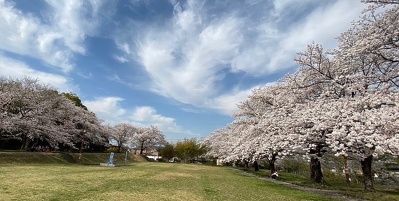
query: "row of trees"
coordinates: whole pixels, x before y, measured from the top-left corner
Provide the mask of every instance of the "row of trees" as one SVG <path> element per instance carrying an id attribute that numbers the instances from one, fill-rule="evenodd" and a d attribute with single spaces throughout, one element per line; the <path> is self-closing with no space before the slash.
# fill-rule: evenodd
<path id="1" fill-rule="evenodd" d="M 323 50 L 322 46 L 314 43 L 308 45 L 307 50 L 300 52 L 295 60 L 300 67 L 298 71 L 287 75 L 272 86 L 265 87 L 254 90 L 247 100 L 238 104 L 239 111 L 235 114 L 236 120 L 226 128 L 214 131 L 211 136 L 203 141 L 211 150 L 208 154 L 226 161 L 268 159 L 273 173 L 275 160 L 282 157 L 301 153 L 309 157 L 311 162 L 311 178 L 316 182 L 321 182 L 323 178 L 320 161 L 326 152 L 360 161 L 364 177 L 365 190 L 374 191 L 372 169 L 372 158 L 386 154 L 399 156 L 399 90 L 399 12 L 398 1 L 376 1 L 365 10 L 361 19 L 353 24 L 353 27 L 341 35 L 338 39 L 338 48 L 327 52 Z"/>
<path id="2" fill-rule="evenodd" d="M 161 130 L 158 129 L 158 127 L 152 126 L 145 128 L 137 127 L 131 124 L 127 123 L 123 123 L 113 126 L 108 126 L 108 130 L 110 134 L 110 140 L 116 142 L 118 148 L 118 152 L 121 152 L 121 147 L 134 148 L 139 149 L 141 155 L 145 150 L 149 151 L 154 150 L 158 147 L 164 147 L 167 143 L 165 137 Z"/>
<path id="3" fill-rule="evenodd" d="M 180 159 L 184 162 L 193 162 L 194 160 L 198 160 L 202 155 L 206 153 L 207 149 L 205 146 L 200 143 L 194 138 L 190 139 L 185 139 L 181 141 L 179 141 L 174 144 L 168 144 L 161 150 L 160 154 L 164 159 L 168 160 L 168 161 L 174 157 L 176 157 Z"/>
<path id="4" fill-rule="evenodd" d="M 145 149 L 152 149 L 157 146 L 166 144 L 165 138 L 162 132 L 157 127 L 153 126 L 146 128 L 136 127 L 130 124 L 124 123 L 113 126 L 106 126 L 102 124 L 102 120 L 98 119 L 94 113 L 89 111 L 82 103 L 77 95 L 70 93 L 60 93 L 46 85 L 40 84 L 38 80 L 29 78 L 15 79 L 0 77 L 0 148 L 17 149 L 29 150 L 31 147 L 46 146 L 54 150 L 68 151 L 88 149 L 92 151 L 105 151 L 106 148 L 116 144 L 120 153 L 121 146 L 138 147 L 141 155 Z"/>

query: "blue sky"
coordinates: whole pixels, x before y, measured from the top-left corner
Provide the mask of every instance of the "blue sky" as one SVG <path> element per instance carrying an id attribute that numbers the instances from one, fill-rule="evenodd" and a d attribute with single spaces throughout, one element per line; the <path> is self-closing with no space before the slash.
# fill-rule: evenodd
<path id="1" fill-rule="evenodd" d="M 246 99 L 252 89 L 273 83 L 289 72 L 295 71 L 297 67 L 293 61 L 297 52 L 306 49 L 306 45 L 314 41 L 323 45 L 327 50 L 336 47 L 336 37 L 351 26 L 351 22 L 358 19 L 366 5 L 356 0 L 221 0 L 213 1 L 187 0 L 86 0 L 36 0 L 24 1 L 0 0 L 0 76 L 17 77 L 27 76 L 39 79 L 42 83 L 49 84 L 60 91 L 77 93 L 85 105 L 107 124 L 126 122 L 139 126 L 157 125 L 170 141 L 193 137 L 200 139 L 208 135 L 214 130 L 224 127 L 233 120 L 231 115 L 236 109 L 236 104 Z"/>

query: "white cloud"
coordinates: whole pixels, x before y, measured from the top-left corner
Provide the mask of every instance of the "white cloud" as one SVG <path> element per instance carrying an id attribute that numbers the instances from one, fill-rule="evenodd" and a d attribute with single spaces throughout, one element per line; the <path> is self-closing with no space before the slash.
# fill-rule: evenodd
<path id="1" fill-rule="evenodd" d="M 131 116 L 131 119 L 133 123 L 138 125 L 147 126 L 153 125 L 159 127 L 162 131 L 170 133 L 184 134 L 187 135 L 193 135 L 193 133 L 192 132 L 188 130 L 184 130 L 181 126 L 178 126 L 175 119 L 170 117 L 166 117 L 162 115 L 157 113 L 157 111 L 153 108 L 149 106 L 142 106 L 136 108 Z"/>
<path id="2" fill-rule="evenodd" d="M 94 34 L 98 23 L 98 9 L 102 6 L 99 2 L 94 0 L 84 3 L 78 0 L 68 1 L 46 1 L 50 5 L 48 11 L 42 11 L 43 20 L 32 14 L 23 13 L 15 8 L 13 4 L 0 0 L 0 27 L 2 27 L 0 34 L 0 49 L 22 55 L 39 59 L 53 66 L 61 69 L 62 71 L 67 72 L 73 69 L 74 65 L 71 60 L 75 53 L 81 54 L 85 53 L 84 41 L 86 36 Z"/>
<path id="3" fill-rule="evenodd" d="M 119 49 L 126 53 L 128 55 L 132 54 L 132 52 L 131 52 L 129 44 L 128 44 L 125 42 L 123 42 L 115 41 L 118 48 Z"/>
<path id="4" fill-rule="evenodd" d="M 220 112 L 221 113 L 230 116 L 235 112 L 237 111 L 237 104 L 242 101 L 246 100 L 251 93 L 251 88 L 247 90 L 238 91 L 234 91 L 231 93 L 222 95 L 210 100 L 208 104 L 206 106 Z"/>
<path id="5" fill-rule="evenodd" d="M 75 92 L 80 91 L 78 87 L 72 84 L 72 80 L 71 80 L 64 76 L 55 74 L 38 71 L 33 69 L 29 66 L 23 62 L 4 57 L 4 56 L 0 55 L 0 68 L 1 76 L 14 77 L 18 78 L 27 76 L 33 78 L 38 79 L 41 83 L 52 86 L 57 89 L 61 92 L 69 92 L 73 91 Z"/>
<path id="6" fill-rule="evenodd" d="M 274 69 L 285 68 L 293 64 L 292 60 L 296 55 L 296 53 L 306 49 L 306 45 L 311 43 L 314 41 L 317 43 L 322 44 L 325 48 L 330 49 L 335 48 L 337 43 L 334 39 L 340 35 L 343 32 L 350 28 L 351 22 L 358 18 L 362 11 L 366 6 L 355 1 L 349 1 L 341 0 L 327 8 L 322 7 L 309 14 L 303 21 L 290 29 L 289 32 L 285 33 L 285 38 L 279 42 L 278 46 L 275 49 L 277 50 L 270 61 L 269 66 Z M 291 60 L 287 60 L 287 58 L 291 57 Z"/>
<path id="7" fill-rule="evenodd" d="M 97 116 L 101 119 L 105 120 L 105 123 L 113 125 L 124 122 L 130 123 L 136 126 L 145 127 L 152 125 L 159 127 L 166 135 L 175 135 L 193 136 L 194 134 L 190 131 L 185 129 L 177 124 L 175 118 L 167 117 L 157 113 L 157 112 L 153 107 L 147 106 L 136 107 L 135 109 L 126 109 L 121 106 L 120 102 L 125 100 L 119 97 L 102 97 L 91 101 L 83 101 L 83 104 L 87 106 L 91 111 L 95 112 Z"/>
<path id="8" fill-rule="evenodd" d="M 252 90 L 256 89 L 261 87 L 268 86 L 275 84 L 275 82 L 269 82 L 271 83 L 261 84 L 247 89 L 241 90 L 243 89 L 233 89 L 231 92 L 223 94 L 214 98 L 209 100 L 210 101 L 206 103 L 206 107 L 211 108 L 223 114 L 230 116 L 235 112 L 238 110 L 237 105 L 239 103 L 248 99 L 248 97 L 252 92 Z"/>
<path id="9" fill-rule="evenodd" d="M 232 4 L 240 7 L 218 7 L 216 2 L 211 9 L 204 4 L 190 0 L 185 3 L 174 3 L 173 17 L 163 25 L 155 24 L 134 22 L 141 25 L 139 29 L 130 28 L 134 36 L 117 36 L 115 40 L 120 50 L 140 63 L 149 76 L 150 90 L 163 96 L 174 99 L 180 102 L 198 107 L 203 107 L 216 109 L 224 114 L 232 112 L 235 107 L 230 101 L 239 100 L 251 90 L 237 84 L 230 85 L 230 89 L 223 90 L 217 85 L 226 80 L 227 72 L 240 73 L 255 77 L 265 76 L 295 66 L 293 60 L 297 52 L 306 49 L 306 45 L 314 41 L 332 49 L 336 44 L 334 38 L 351 26 L 351 21 L 357 19 L 364 7 L 360 2 L 340 0 L 326 4 L 318 3 L 314 1 L 274 1 L 274 5 L 270 5 L 270 2 L 248 1 L 246 5 L 237 2 Z M 291 10 L 297 12 L 295 20 L 290 14 Z M 255 8 L 262 8 L 259 12 L 255 14 Z M 214 14 L 214 10 L 221 11 Z"/>
<path id="10" fill-rule="evenodd" d="M 239 30 L 241 29 L 242 23 L 239 19 L 233 17 L 229 17 L 214 21 L 204 27 L 198 15 L 194 9 L 196 5 L 191 3 L 188 10 L 182 11 L 180 7 L 176 4 L 175 11 L 175 17 L 173 20 L 173 25 L 165 30 L 159 30 L 158 28 L 150 29 L 142 37 L 138 39 L 138 60 L 142 64 L 152 80 L 152 90 L 165 96 L 173 98 L 183 103 L 196 104 L 204 104 L 198 97 L 208 97 L 216 94 L 217 90 L 215 83 L 223 78 L 219 73 L 238 51 L 238 45 L 241 41 L 242 37 Z"/>
<path id="11" fill-rule="evenodd" d="M 120 56 L 114 55 L 114 59 L 121 63 L 125 63 L 129 61 L 126 57 L 122 56 Z"/>
<path id="12" fill-rule="evenodd" d="M 105 123 L 114 124 L 120 123 L 126 113 L 126 110 L 122 108 L 119 102 L 125 100 L 119 97 L 101 97 L 94 100 L 88 101 L 83 101 L 83 104 L 87 106 L 89 110 L 95 112 L 97 116 L 101 119 L 105 120 Z"/>

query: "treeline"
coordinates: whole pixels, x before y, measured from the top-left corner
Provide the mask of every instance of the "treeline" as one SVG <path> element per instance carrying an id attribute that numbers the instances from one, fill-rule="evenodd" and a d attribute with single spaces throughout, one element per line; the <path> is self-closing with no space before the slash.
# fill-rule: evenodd
<path id="1" fill-rule="evenodd" d="M 166 144 L 165 136 L 159 128 L 155 126 L 143 127 L 138 127 L 128 123 L 122 123 L 115 125 L 104 125 L 102 120 L 98 119 L 94 113 L 88 110 L 77 95 L 72 93 L 60 93 L 56 90 L 46 85 L 40 84 L 39 80 L 28 78 L 16 79 L 0 77 L 0 149 L 22 150 L 33 151 L 78 151 L 103 152 L 112 147 L 116 147 L 116 152 L 121 152 L 121 148 L 128 149 L 133 148 L 140 149 L 140 155 L 145 150 L 150 150 Z"/>
<path id="2" fill-rule="evenodd" d="M 177 142 L 174 144 L 168 144 L 164 147 L 161 149 L 160 154 L 163 158 L 163 159 L 167 161 L 178 162 L 195 162 L 201 160 L 201 157 L 207 152 L 207 148 L 203 145 L 198 142 L 195 138 L 191 138 L 193 139 L 187 139 L 181 140 Z"/>
<path id="3" fill-rule="evenodd" d="M 238 111 L 235 115 L 236 120 L 227 127 L 216 131 L 202 142 L 211 148 L 209 155 L 221 159 L 226 162 L 239 160 L 250 161 L 261 159 L 268 159 L 271 169 L 271 174 L 275 172 L 274 164 L 277 159 L 289 156 L 307 157 L 310 161 L 310 177 L 317 183 L 323 183 L 323 173 L 321 169 L 321 163 L 326 153 L 359 161 L 363 172 L 365 190 L 374 192 L 372 163 L 374 158 L 385 155 L 394 156 L 399 156 L 399 37 L 399 10 L 398 1 L 376 1 L 365 10 L 361 19 L 354 23 L 353 27 L 338 37 L 338 46 L 335 50 L 325 51 L 322 46 L 314 43 L 310 44 L 305 51 L 299 53 L 295 60 L 299 67 L 298 71 L 287 75 L 272 86 L 268 86 L 253 90 L 247 100 L 238 104 Z"/>

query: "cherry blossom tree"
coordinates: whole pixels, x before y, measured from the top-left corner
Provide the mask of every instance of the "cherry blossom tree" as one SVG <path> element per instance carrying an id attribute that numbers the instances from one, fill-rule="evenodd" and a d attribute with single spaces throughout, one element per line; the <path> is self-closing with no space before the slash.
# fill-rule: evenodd
<path id="1" fill-rule="evenodd" d="M 102 124 L 102 120 L 98 119 L 94 113 L 86 110 L 80 107 L 74 107 L 77 111 L 72 114 L 74 114 L 72 122 L 75 123 L 75 130 L 70 132 L 75 132 L 74 139 L 75 144 L 80 144 L 80 150 L 84 146 L 88 148 L 91 145 L 104 145 L 108 144 L 109 134 L 105 133 L 107 132 L 106 128 Z"/>
<path id="2" fill-rule="evenodd" d="M 134 136 L 138 130 L 136 127 L 130 124 L 126 123 L 120 123 L 110 128 L 109 130 L 111 133 L 110 139 L 116 141 L 118 145 L 118 152 L 120 152 L 122 146 L 127 143 L 133 140 Z"/>
<path id="3" fill-rule="evenodd" d="M 200 143 L 210 148 L 206 154 L 207 157 L 216 158 L 223 161 L 224 162 L 228 162 L 227 157 L 231 155 L 230 153 L 232 148 L 233 147 L 234 147 L 233 141 L 234 142 L 237 136 L 232 136 L 230 133 L 230 129 L 228 126 L 227 128 L 219 129 L 212 132 L 212 134 L 203 139 Z"/>
<path id="4" fill-rule="evenodd" d="M 375 1 L 365 0 L 374 3 L 367 8 L 359 21 L 355 22 L 352 28 L 342 34 L 338 39 L 339 44 L 337 49 L 325 52 L 322 46 L 314 43 L 310 44 L 305 52 L 300 52 L 295 60 L 300 67 L 298 71 L 285 77 L 274 85 L 254 90 L 248 100 L 238 104 L 239 112 L 235 115 L 236 120 L 226 128 L 216 131 L 204 141 L 211 149 L 209 153 L 225 160 L 229 160 L 267 156 L 281 156 L 293 154 L 298 150 L 306 153 L 311 159 L 311 177 L 317 182 L 321 182 L 322 176 L 320 161 L 325 152 L 329 151 L 335 154 L 356 159 L 361 162 L 364 177 L 365 190 L 373 191 L 372 170 L 372 158 L 383 154 L 398 155 L 398 112 L 399 55 L 398 51 L 399 43 L 399 16 L 398 1 L 390 0 Z"/>
<path id="5" fill-rule="evenodd" d="M 136 134 L 135 134 L 133 138 L 133 142 L 140 150 L 140 154 L 144 154 L 143 153 L 144 150 L 155 149 L 156 146 L 162 145 L 166 145 L 167 141 L 166 143 L 165 137 L 161 130 L 159 130 L 159 128 L 155 126 L 151 126 L 147 128 L 137 128 Z"/>
<path id="6" fill-rule="evenodd" d="M 19 80 L 7 80 L 4 88 L 1 97 L 3 104 L 3 128 L 7 133 L 11 133 L 15 139 L 18 139 L 22 141 L 22 145 L 21 149 L 26 149 L 30 141 L 35 138 L 40 138 L 42 130 L 46 130 L 46 116 L 41 115 L 46 111 L 45 108 L 49 106 L 48 101 L 53 99 L 54 92 L 47 87 L 39 84 L 37 80 L 26 78 Z"/>
<path id="7" fill-rule="evenodd" d="M 288 99 L 284 98 L 287 89 L 285 84 L 280 82 L 275 85 L 264 88 L 254 92 L 249 98 L 254 100 L 264 102 L 263 104 L 267 106 L 263 112 L 259 121 L 252 129 L 248 131 L 256 135 L 252 139 L 252 143 L 257 145 L 255 152 L 261 158 L 267 158 L 269 163 L 271 174 L 277 171 L 276 170 L 274 165 L 276 160 L 284 157 L 293 153 L 297 147 L 298 137 L 297 133 L 291 131 L 297 126 L 291 121 L 292 119 L 293 111 L 291 107 L 293 103 L 293 99 Z"/>
<path id="8" fill-rule="evenodd" d="M 365 190 L 374 191 L 373 183 L 372 167 L 371 167 L 373 156 L 377 156 L 383 153 L 398 155 L 398 152 L 392 152 L 392 147 L 397 147 L 399 144 L 390 144 L 397 142 L 397 115 L 393 111 L 397 111 L 397 101 L 399 82 L 399 40 L 398 36 L 399 28 L 399 8 L 398 1 L 378 1 L 367 9 L 362 17 L 351 29 L 344 33 L 339 38 L 339 48 L 333 53 L 341 68 L 350 73 L 351 87 L 353 97 L 355 100 L 343 102 L 345 110 L 352 112 L 344 124 L 351 122 L 350 126 L 339 126 L 333 133 L 330 139 L 335 139 L 339 136 L 350 141 L 349 145 L 341 140 L 335 140 L 336 146 L 347 146 L 351 147 L 350 153 L 361 161 L 364 178 Z M 340 154 L 348 154 L 347 150 Z M 342 134 L 348 134 L 348 136 L 342 136 Z M 345 109 L 349 106 L 352 109 Z"/>
<path id="9" fill-rule="evenodd" d="M 79 107 L 52 88 L 41 84 L 36 80 L 28 78 L 18 79 L 10 79 L 2 78 L 0 85 L 1 120 L 0 128 L 1 132 L 1 139 L 13 139 L 22 141 L 21 149 L 25 149 L 32 144 L 36 144 L 41 141 L 56 149 L 59 145 L 68 146 L 74 148 L 76 143 L 80 143 L 81 147 L 85 141 L 96 143 L 104 143 L 103 128 L 99 119 L 91 112 Z"/>
<path id="10" fill-rule="evenodd" d="M 327 134 L 332 132 L 332 127 L 335 125 L 333 119 L 329 119 L 324 115 L 331 109 L 325 107 L 326 103 L 333 101 L 346 96 L 351 92 L 348 89 L 348 80 L 346 76 L 341 73 L 336 61 L 324 52 L 322 46 L 314 43 L 308 45 L 307 50 L 299 53 L 295 60 L 300 67 L 297 72 L 287 77 L 287 82 L 291 83 L 292 91 L 300 91 L 297 101 L 300 105 L 300 109 L 296 109 L 297 114 L 296 121 L 299 126 L 298 132 L 303 136 L 302 147 L 306 152 L 310 158 L 310 177 L 317 183 L 321 183 L 323 178 L 321 167 L 322 156 L 326 153 L 328 146 L 326 142 Z"/>
<path id="11" fill-rule="evenodd" d="M 274 165 L 277 158 L 289 155 L 295 151 L 298 147 L 297 143 L 300 136 L 293 131 L 298 126 L 291 121 L 295 118 L 290 117 L 293 113 L 291 106 L 294 106 L 295 100 L 284 98 L 288 92 L 285 84 L 281 82 L 275 85 L 254 90 L 247 100 L 238 104 L 239 111 L 235 115 L 237 119 L 226 129 L 217 131 L 211 136 L 220 137 L 224 137 L 223 141 L 219 140 L 213 140 L 212 137 L 204 140 L 209 144 L 210 150 L 209 154 L 212 154 L 226 161 L 243 160 L 248 161 L 254 161 L 258 159 L 265 158 L 269 160 L 270 168 L 272 174 L 276 171 Z M 208 141 L 215 141 L 213 143 Z M 215 152 L 219 152 L 217 155 Z"/>
<path id="12" fill-rule="evenodd" d="M 374 15 L 375 9 L 370 9 L 372 20 L 365 20 L 369 18 L 364 17 L 360 23 L 363 28 L 355 27 L 341 36 L 339 40 L 340 44 L 337 50 L 332 51 L 333 61 L 324 55 L 321 46 L 313 44 L 308 46 L 308 50 L 299 54 L 301 56 L 295 59 L 301 65 L 299 80 L 295 83 L 305 83 L 297 86 L 301 88 L 310 88 L 318 89 L 318 93 L 311 93 L 318 99 L 316 105 L 322 103 L 330 108 L 340 107 L 330 104 L 341 104 L 349 99 L 353 102 L 364 102 L 365 97 L 371 100 L 372 97 L 383 99 L 388 94 L 393 92 L 397 93 L 398 70 L 397 53 L 397 44 L 394 44 L 397 39 L 391 34 L 391 39 L 380 39 L 380 33 L 372 37 L 369 29 L 373 26 L 377 26 L 377 30 L 380 25 L 369 23 L 374 21 L 380 23 L 385 20 L 378 20 L 378 15 L 382 18 L 389 18 L 382 14 Z M 313 116 L 325 119 L 322 121 L 318 121 L 316 128 L 324 127 L 324 133 L 329 133 L 338 134 L 336 125 L 339 115 L 328 116 L 324 117 L 327 113 L 328 109 L 321 113 Z M 365 189 L 373 191 L 371 168 L 371 164 L 373 152 L 368 152 L 369 156 L 361 156 L 355 154 L 357 159 L 361 161 L 365 177 Z M 359 112 L 359 107 L 351 103 L 352 108 L 348 107 L 344 110 L 354 113 Z M 380 103 L 393 106 L 387 108 L 395 108 L 389 101 Z M 324 138 L 328 140 L 335 137 L 330 134 L 328 139 L 324 134 Z M 381 136 L 391 136 L 387 133 L 380 133 Z M 391 120 L 395 122 L 395 116 L 390 116 Z M 367 106 L 361 112 L 367 113 Z M 365 148 L 356 147 L 363 152 Z M 350 122 L 355 125 L 355 121 L 346 121 L 346 123 Z M 391 8 L 387 13 L 394 13 Z M 359 135 L 367 136 L 367 132 Z M 316 106 L 311 106 L 314 108 L 321 108 Z M 334 146 L 332 150 L 337 150 Z M 316 123 L 313 119 L 312 124 Z M 347 156 L 347 153 L 341 155 Z M 385 35 L 383 37 L 390 38 Z"/>
<path id="13" fill-rule="evenodd" d="M 328 135 L 327 141 L 334 152 L 338 155 L 348 156 L 360 160 L 364 178 L 365 190 L 374 191 L 372 176 L 372 161 L 373 157 L 377 157 L 384 154 L 399 155 L 392 147 L 397 147 L 398 144 L 393 144 L 391 139 L 397 139 L 398 135 L 397 131 L 398 129 L 399 118 L 397 100 L 398 102 L 398 94 L 382 94 L 376 91 L 376 94 L 368 94 L 367 96 L 342 99 L 330 105 L 336 108 L 336 113 L 329 113 L 337 119 L 332 133 Z"/>

